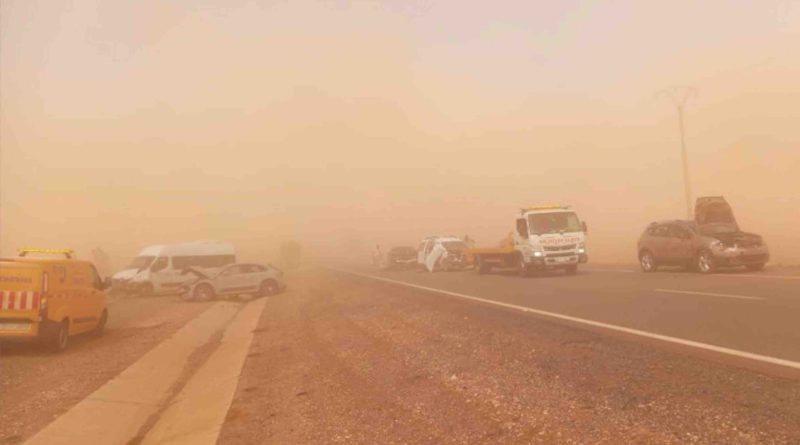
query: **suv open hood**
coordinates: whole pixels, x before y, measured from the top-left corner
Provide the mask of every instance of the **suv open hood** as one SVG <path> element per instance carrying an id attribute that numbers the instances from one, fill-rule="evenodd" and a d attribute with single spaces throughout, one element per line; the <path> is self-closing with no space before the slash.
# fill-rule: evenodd
<path id="1" fill-rule="evenodd" d="M 723 196 L 709 196 L 707 197 L 698 197 L 696 200 L 694 216 L 698 228 L 707 225 L 723 225 L 731 227 L 738 231 L 739 229 L 731 207 L 727 202 Z"/>

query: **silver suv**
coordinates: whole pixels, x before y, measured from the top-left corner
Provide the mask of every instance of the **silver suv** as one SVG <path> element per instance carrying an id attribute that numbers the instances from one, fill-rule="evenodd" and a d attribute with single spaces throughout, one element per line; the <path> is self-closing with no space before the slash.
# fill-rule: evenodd
<path id="1" fill-rule="evenodd" d="M 702 273 L 713 273 L 717 268 L 744 266 L 750 270 L 761 270 L 769 260 L 769 250 L 760 235 L 742 232 L 737 225 L 730 207 L 723 197 L 701 197 L 696 201 L 694 222 L 679 220 L 655 222 L 649 225 L 639 239 L 637 249 L 640 266 L 644 272 L 654 272 L 659 266 L 673 265 L 684 266 Z"/>

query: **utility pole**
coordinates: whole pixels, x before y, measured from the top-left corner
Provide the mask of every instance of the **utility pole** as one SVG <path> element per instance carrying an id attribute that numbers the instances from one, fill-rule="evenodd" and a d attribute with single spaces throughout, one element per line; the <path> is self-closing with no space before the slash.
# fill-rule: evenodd
<path id="1" fill-rule="evenodd" d="M 684 117 L 685 105 L 689 98 L 697 94 L 696 88 L 689 86 L 672 86 L 662 91 L 661 94 L 667 94 L 676 106 L 678 112 L 683 172 L 684 186 L 687 214 L 687 219 L 692 219 L 693 215 L 691 191 L 691 186 L 689 172 L 688 155 L 686 147 Z"/>

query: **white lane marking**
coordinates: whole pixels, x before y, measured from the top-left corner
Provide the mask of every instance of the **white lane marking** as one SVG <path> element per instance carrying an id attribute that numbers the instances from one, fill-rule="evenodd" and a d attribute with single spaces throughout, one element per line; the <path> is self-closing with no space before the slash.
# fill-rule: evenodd
<path id="1" fill-rule="evenodd" d="M 732 272 L 730 273 L 720 273 L 712 275 L 715 277 L 728 277 L 735 278 L 739 277 L 746 278 L 766 278 L 788 280 L 800 280 L 800 275 L 780 275 L 758 274 L 745 274 Z M 637 270 L 619 269 L 593 268 L 587 268 L 584 270 L 591 272 L 600 272 L 623 273 L 638 273 L 641 272 Z M 686 273 L 679 270 L 675 270 L 674 273 Z"/>
<path id="2" fill-rule="evenodd" d="M 566 315 L 498 301 L 491 300 L 439 289 L 413 284 L 372 275 L 338 269 L 330 269 L 336 271 L 422 290 L 503 307 L 544 316 L 596 327 L 662 341 L 714 352 L 736 357 L 800 370 L 800 362 L 743 351 L 685 339 L 659 334 Z"/>
<path id="3" fill-rule="evenodd" d="M 670 289 L 654 289 L 655 292 L 667 293 L 682 294 L 692 295 L 709 296 L 727 298 L 735 299 L 752 300 L 764 300 L 766 298 L 749 296 L 730 294 L 713 293 L 707 292 L 689 291 Z"/>
<path id="4" fill-rule="evenodd" d="M 617 269 L 612 269 L 592 268 L 586 268 L 587 271 L 592 272 L 602 272 L 623 273 L 635 273 L 639 272 L 637 270 Z"/>

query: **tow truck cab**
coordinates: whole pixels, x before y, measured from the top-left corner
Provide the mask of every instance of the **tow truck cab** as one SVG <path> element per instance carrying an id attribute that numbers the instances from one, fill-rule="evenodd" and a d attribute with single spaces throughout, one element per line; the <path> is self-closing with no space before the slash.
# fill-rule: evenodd
<path id="1" fill-rule="evenodd" d="M 495 248 L 477 248 L 470 251 L 475 260 L 478 272 L 486 273 L 493 267 L 506 267 L 517 268 L 523 276 L 531 270 L 563 269 L 570 273 L 576 272 L 578 265 L 589 261 L 585 244 L 587 229 L 586 224 L 580 220 L 574 210 L 567 206 L 549 205 L 522 208 L 515 220 L 515 229 Z"/>

